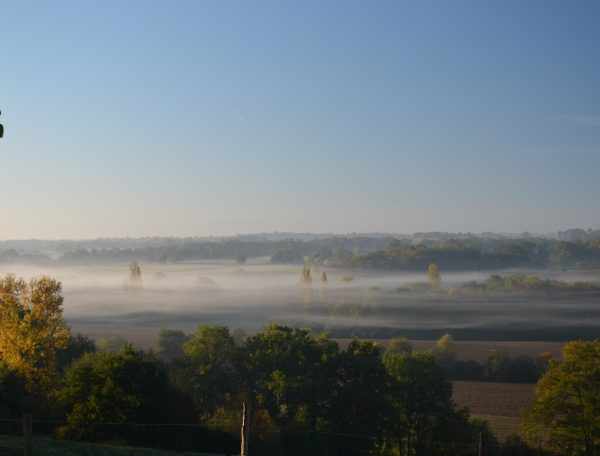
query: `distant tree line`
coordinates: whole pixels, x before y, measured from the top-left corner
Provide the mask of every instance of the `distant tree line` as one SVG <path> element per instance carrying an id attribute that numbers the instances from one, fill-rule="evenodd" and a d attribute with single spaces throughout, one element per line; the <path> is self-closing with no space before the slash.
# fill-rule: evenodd
<path id="1" fill-rule="evenodd" d="M 600 286 L 594 283 L 581 281 L 575 282 L 568 282 L 549 279 L 543 279 L 535 275 L 521 274 L 512 274 L 502 275 L 494 274 L 487 279 L 480 282 L 474 281 L 468 282 L 457 288 L 450 289 L 451 293 L 462 292 L 505 293 L 506 292 L 532 292 L 589 291 L 600 291 Z"/>
<path id="2" fill-rule="evenodd" d="M 443 270 L 487 270 L 522 267 L 545 268 L 600 267 L 600 245 L 597 241 L 585 242 L 569 242 L 540 239 L 535 240 L 527 239 L 495 240 L 472 239 L 467 240 L 432 241 L 415 244 L 405 241 L 394 241 L 386 249 L 352 258 L 349 265 L 362 268 L 400 270 L 425 270 L 430 263 L 435 263 Z"/>
<path id="3" fill-rule="evenodd" d="M 431 352 L 438 364 L 444 371 L 446 376 L 451 380 L 485 381 L 490 382 L 515 383 L 536 383 L 544 374 L 553 360 L 552 354 L 547 352 L 541 353 L 535 357 L 523 355 L 512 357 L 507 353 L 500 350 L 492 352 L 483 363 L 475 360 L 462 360 L 457 355 L 457 349 L 453 337 L 447 334 L 439 339 Z M 393 338 L 389 345 L 392 349 L 401 345 L 403 351 L 409 353 L 413 351 L 412 347 L 406 338 Z"/>
<path id="4" fill-rule="evenodd" d="M 21 250 L 14 248 L 0 249 L 0 262 L 45 263 L 62 263 L 69 264 L 111 262 L 181 262 L 203 260 L 230 260 L 244 263 L 248 258 L 267 257 L 273 263 L 301 264 L 309 257 L 313 264 L 322 264 L 335 267 L 392 270 L 424 270 L 433 263 L 443 270 L 489 270 L 520 267 L 541 268 L 571 268 L 600 267 L 600 241 L 596 239 L 573 242 L 531 237 L 515 239 L 471 237 L 431 239 L 397 239 L 382 237 L 332 237 L 306 240 L 243 240 L 235 238 L 215 240 L 175 239 L 140 240 L 135 242 L 100 240 L 86 243 L 68 242 L 53 247 L 58 249 L 52 257 L 44 253 L 50 246 L 42 242 L 34 243 L 41 250 Z"/>

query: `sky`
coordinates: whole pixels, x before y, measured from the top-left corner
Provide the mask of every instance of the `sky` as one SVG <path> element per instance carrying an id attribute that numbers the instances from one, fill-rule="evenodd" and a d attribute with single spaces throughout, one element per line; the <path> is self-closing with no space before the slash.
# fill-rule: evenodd
<path id="1" fill-rule="evenodd" d="M 0 239 L 221 235 L 277 231 L 345 233 L 439 231 L 468 232 L 549 232 L 573 227 L 600 228 L 600 2 L 590 1 L 329 1 L 188 1 L 166 2 L 64 1 L 5 1 L 0 7 L 0 120 L 6 131 L 0 142 Z"/>

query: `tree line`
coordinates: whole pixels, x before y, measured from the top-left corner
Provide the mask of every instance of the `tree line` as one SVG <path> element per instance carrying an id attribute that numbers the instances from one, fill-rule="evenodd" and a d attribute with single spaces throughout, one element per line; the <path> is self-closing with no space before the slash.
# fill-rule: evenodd
<path id="1" fill-rule="evenodd" d="M 439 239 L 424 239 L 381 237 L 331 237 L 305 240 L 290 239 L 272 240 L 217 239 L 213 240 L 183 239 L 130 240 L 98 240 L 85 243 L 71 242 L 53 246 L 58 250 L 53 258 L 38 250 L 19 250 L 13 247 L 0 250 L 0 262 L 48 263 L 70 264 L 135 261 L 169 263 L 203 260 L 233 260 L 268 257 L 272 263 L 301 264 L 309 257 L 312 263 L 335 267 L 398 270 L 424 270 L 431 262 L 446 270 L 489 270 L 518 267 L 545 268 L 571 268 L 600 267 L 600 243 L 597 239 L 578 241 L 565 241 L 543 238 L 529 238 L 443 237 Z M 51 246 L 39 244 L 45 253 Z"/>

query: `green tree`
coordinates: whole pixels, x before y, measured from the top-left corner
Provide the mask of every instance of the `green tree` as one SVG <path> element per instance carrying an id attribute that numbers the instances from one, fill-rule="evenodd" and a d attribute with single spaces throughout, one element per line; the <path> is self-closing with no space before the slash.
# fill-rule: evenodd
<path id="1" fill-rule="evenodd" d="M 381 358 L 382 354 L 380 347 L 373 342 L 353 340 L 346 349 L 340 353 L 336 367 L 335 380 L 335 387 L 331 392 L 332 410 L 330 416 L 331 430 L 335 432 L 371 436 L 379 436 L 384 428 L 384 421 L 389 412 L 387 399 L 388 377 Z"/>
<path id="2" fill-rule="evenodd" d="M 70 337 L 69 330 L 63 319 L 61 284 L 56 280 L 46 277 L 26 281 L 10 275 L 0 279 L 0 358 L 13 370 L 26 381 L 29 392 L 49 393 L 57 380 L 57 352 L 67 347 Z"/>
<path id="3" fill-rule="evenodd" d="M 95 440 L 98 436 L 100 423 L 167 423 L 177 419 L 170 404 L 174 404 L 172 390 L 169 384 L 166 370 L 155 357 L 136 351 L 130 346 L 126 346 L 119 353 L 105 352 L 89 353 L 73 363 L 66 371 L 63 387 L 60 391 L 59 396 L 67 411 L 67 423 L 60 431 L 61 435 L 70 438 Z M 183 413 L 180 407 L 177 413 Z"/>
<path id="4" fill-rule="evenodd" d="M 423 353 L 407 356 L 388 351 L 384 356 L 384 365 L 390 377 L 390 393 L 389 398 L 393 411 L 388 418 L 388 429 L 400 448 L 408 448 L 408 454 L 413 454 L 418 456 L 432 454 L 433 449 L 436 445 L 437 436 L 452 422 L 455 412 L 452 400 L 452 385 L 445 377 L 442 369 L 431 354 Z"/>
<path id="5" fill-rule="evenodd" d="M 561 454 L 595 456 L 600 452 L 600 340 L 586 342 L 576 341 L 567 343 L 563 350 L 563 360 L 559 362 L 551 361 L 548 369 L 542 378 L 538 381 L 533 404 L 526 414 L 524 422 L 524 430 L 529 441 L 535 443 L 541 442 Z"/>
<path id="6" fill-rule="evenodd" d="M 96 345 L 98 350 L 101 351 L 118 352 L 122 350 L 126 346 L 130 343 L 124 338 L 120 336 L 111 336 L 104 338 L 98 340 Z"/>
<path id="7" fill-rule="evenodd" d="M 259 409 L 265 409 L 272 420 L 284 434 L 294 425 L 306 426 L 311 430 L 316 430 L 328 420 L 331 409 L 331 400 L 335 383 L 334 379 L 337 372 L 337 344 L 324 337 L 315 338 L 306 330 L 271 324 L 258 334 L 248 338 L 240 353 L 238 365 L 241 379 L 242 408 L 244 420 L 242 428 L 242 454 L 247 454 L 248 448 L 249 427 L 254 413 Z"/>
<path id="8" fill-rule="evenodd" d="M 216 326 L 199 326 L 195 333 L 191 335 L 188 341 L 184 344 L 183 349 L 186 356 L 186 363 L 190 374 L 188 378 L 189 382 L 187 386 L 191 392 L 197 410 L 204 419 L 210 418 L 220 407 L 224 406 L 231 395 L 239 391 L 238 362 L 235 341 L 226 327 Z"/>
<path id="9" fill-rule="evenodd" d="M 310 383 L 311 375 L 320 358 L 319 348 L 316 341 L 307 330 L 299 329 L 276 325 L 269 325 L 261 332 L 247 339 L 245 349 L 247 368 L 251 373 L 253 380 L 252 386 L 258 400 L 258 405 L 265 408 L 273 420 L 280 428 L 285 430 L 295 419 L 299 410 L 311 393 L 311 387 Z"/>

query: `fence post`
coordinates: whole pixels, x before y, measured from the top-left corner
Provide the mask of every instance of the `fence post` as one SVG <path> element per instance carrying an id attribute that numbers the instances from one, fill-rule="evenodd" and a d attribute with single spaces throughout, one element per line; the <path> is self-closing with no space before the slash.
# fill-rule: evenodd
<path id="1" fill-rule="evenodd" d="M 23 426 L 24 448 L 24 456 L 32 456 L 32 413 L 23 413 Z"/>
<path id="2" fill-rule="evenodd" d="M 481 432 L 479 433 L 478 452 L 478 456 L 483 456 L 484 454 L 484 447 L 483 436 L 483 432 Z"/>

